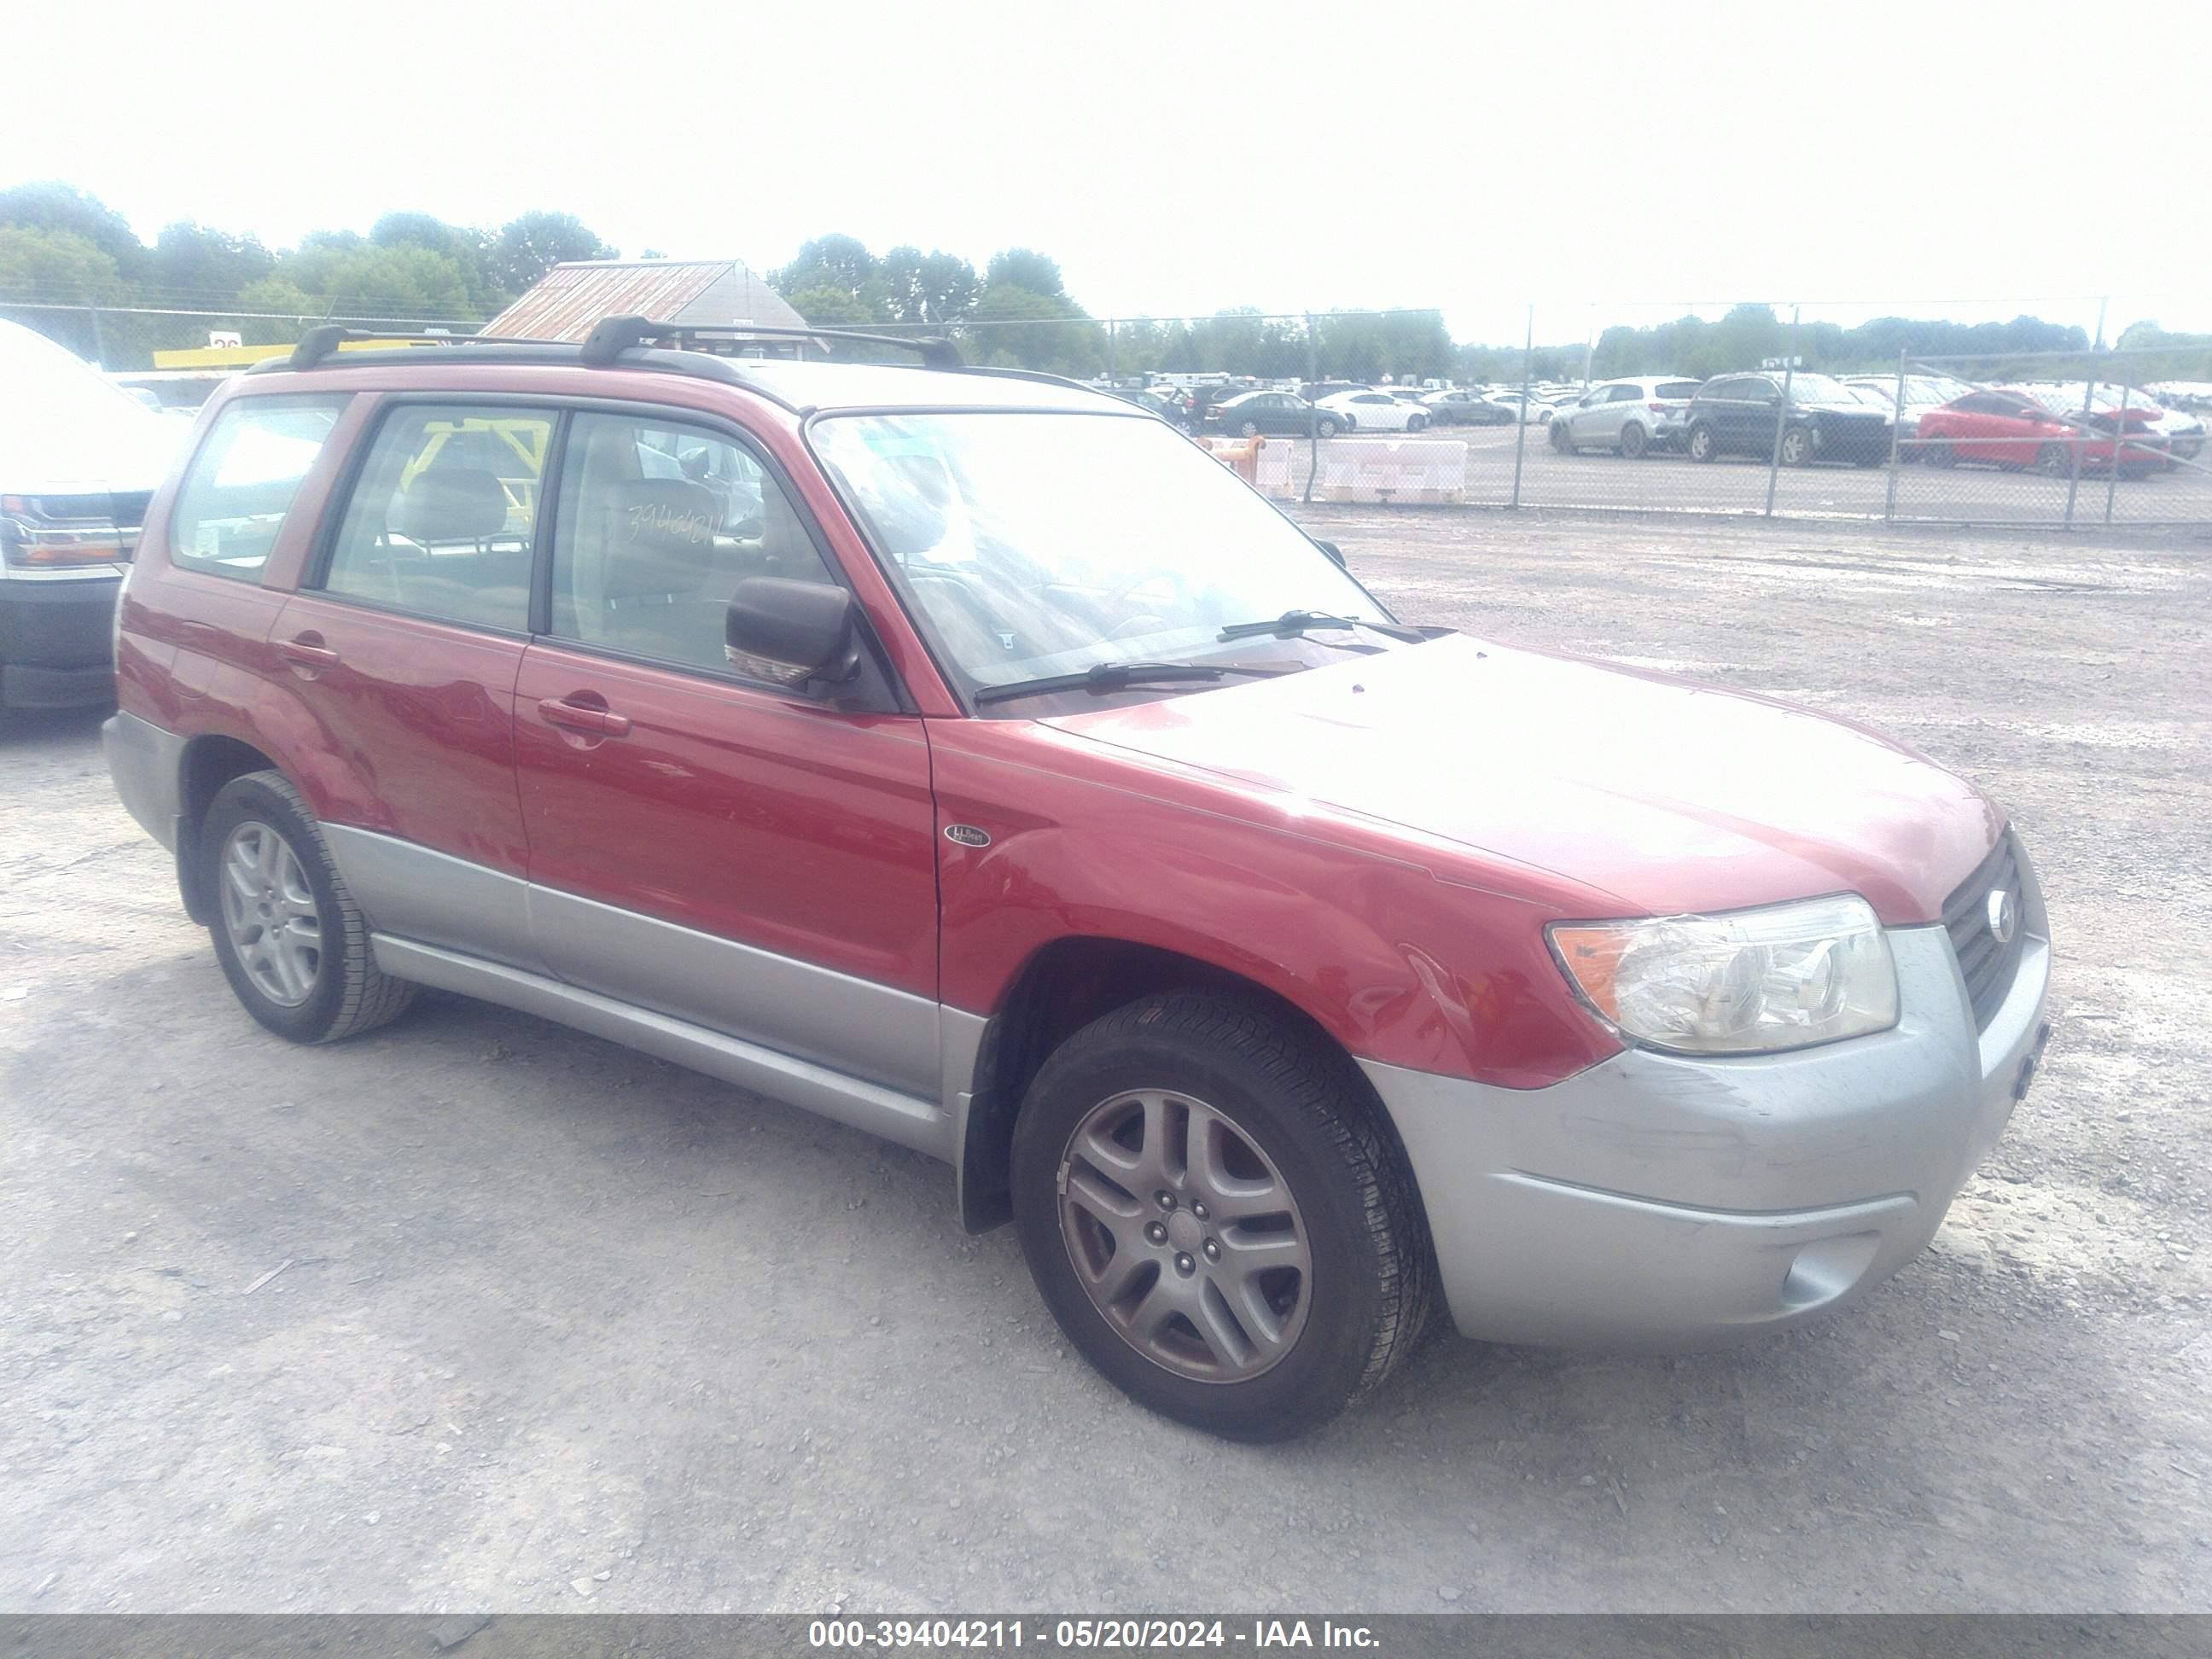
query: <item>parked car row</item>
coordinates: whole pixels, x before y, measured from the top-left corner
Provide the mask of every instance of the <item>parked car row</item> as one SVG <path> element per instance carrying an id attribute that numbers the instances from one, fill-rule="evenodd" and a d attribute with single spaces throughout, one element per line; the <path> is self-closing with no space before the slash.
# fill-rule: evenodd
<path id="1" fill-rule="evenodd" d="M 1936 375 L 1832 377 L 1818 372 L 1765 372 L 1718 376 L 1703 382 L 1673 377 L 1630 377 L 1602 382 L 1558 411 L 1550 422 L 1550 444 L 1564 455 L 1599 448 L 1634 459 L 1655 451 L 1677 451 L 1702 464 L 1735 454 L 1797 466 L 1825 462 L 1875 467 L 1891 459 L 1945 467 L 1972 463 L 2059 476 L 2117 466 L 2124 477 L 2194 461 L 2205 447 L 2205 424 L 2195 416 L 2167 411 L 2131 389 L 2100 387 L 2092 402 L 2080 382 L 2045 382 L 1984 387 Z"/>

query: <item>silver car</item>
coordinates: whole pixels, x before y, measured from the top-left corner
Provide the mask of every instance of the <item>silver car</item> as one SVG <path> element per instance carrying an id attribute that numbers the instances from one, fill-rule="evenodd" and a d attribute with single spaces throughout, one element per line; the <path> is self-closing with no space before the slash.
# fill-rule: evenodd
<path id="1" fill-rule="evenodd" d="M 1607 448 L 1633 459 L 1680 435 L 1681 415 L 1702 383 L 1678 376 L 1647 376 L 1610 380 L 1594 386 L 1577 401 L 1560 407 L 1550 426 L 1551 443 L 1560 453 L 1571 454 L 1583 448 Z"/>

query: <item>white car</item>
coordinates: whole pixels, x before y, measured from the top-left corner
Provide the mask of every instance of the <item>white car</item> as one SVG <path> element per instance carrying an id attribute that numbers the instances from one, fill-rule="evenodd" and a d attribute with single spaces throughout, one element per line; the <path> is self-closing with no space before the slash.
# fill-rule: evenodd
<path id="1" fill-rule="evenodd" d="M 1702 382 L 1679 376 L 1625 377 L 1600 383 L 1557 411 L 1548 428 L 1553 447 L 1565 454 L 1587 447 L 1608 449 L 1634 459 L 1655 447 L 1667 447 L 1678 439 L 1682 416 Z"/>
<path id="2" fill-rule="evenodd" d="M 1549 425 L 1557 411 L 1552 404 L 1540 399 L 1534 392 L 1530 392 L 1524 410 L 1521 394 L 1517 392 L 1503 392 L 1489 395 L 1486 400 L 1510 410 L 1516 421 L 1528 424 Z"/>
<path id="3" fill-rule="evenodd" d="M 1384 391 L 1371 388 L 1339 392 L 1321 399 L 1316 407 L 1338 415 L 1347 430 L 1386 431 L 1420 431 L 1430 424 L 1430 413 L 1425 407 Z"/>

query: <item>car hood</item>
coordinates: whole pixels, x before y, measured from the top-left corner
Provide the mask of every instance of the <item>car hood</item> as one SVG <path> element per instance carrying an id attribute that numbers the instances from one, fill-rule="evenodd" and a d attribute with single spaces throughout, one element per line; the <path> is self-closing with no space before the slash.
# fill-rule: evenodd
<path id="1" fill-rule="evenodd" d="M 9 494 L 48 495 L 106 493 L 144 494 L 156 489 L 191 429 L 190 422 L 167 419 L 118 394 L 111 409 L 97 408 L 96 418 L 80 410 L 72 419 L 44 418 L 36 404 L 9 402 L 0 407 L 0 490 Z"/>
<path id="2" fill-rule="evenodd" d="M 1720 909 L 1844 890 L 1860 892 L 1889 925 L 1928 922 L 1995 842 L 2003 818 L 1980 792 L 1909 748 L 1857 726 L 1766 698 L 1595 661 L 1454 636 L 1304 672 L 1048 721 L 1069 735 L 1407 832 L 1408 851 L 1446 878 L 1485 879 L 1485 872 L 1451 867 L 1455 845 L 1483 863 L 1536 866 L 1584 890 L 1573 897 L 1601 915 L 1653 915 Z"/>

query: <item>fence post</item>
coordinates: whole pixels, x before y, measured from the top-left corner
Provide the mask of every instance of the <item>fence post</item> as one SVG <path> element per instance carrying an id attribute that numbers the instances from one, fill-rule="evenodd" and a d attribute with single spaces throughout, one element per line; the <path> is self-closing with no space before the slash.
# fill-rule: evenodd
<path id="1" fill-rule="evenodd" d="M 1773 434 L 1770 466 L 1770 475 L 1764 516 L 1771 519 L 1773 514 L 1781 448 L 1787 420 L 1797 352 L 1799 320 L 1802 307 L 1793 307 L 1793 315 L 1785 360 L 1784 375 Z"/>
<path id="2" fill-rule="evenodd" d="M 1521 505 L 1521 490 L 1527 426 L 1527 416 L 1533 372 L 1533 324 L 1534 308 L 1532 304 L 1528 308 L 1527 335 L 1524 345 L 1524 372 L 1518 411 L 1512 496 L 1510 505 L 1516 510 Z"/>
<path id="3" fill-rule="evenodd" d="M 2087 425 L 2086 420 L 2079 422 L 2069 422 L 2074 434 L 2069 445 L 2069 489 L 2063 525 L 2070 530 L 2074 522 L 2081 468 L 2083 428 Z M 2092 410 L 2097 372 L 2096 356 L 2104 349 L 2103 337 L 2108 300 L 2100 301 L 2096 335 L 2092 349 L 2090 378 L 2085 384 L 2084 402 L 2084 416 Z M 2116 462 L 2118 451 L 2116 447 L 2114 453 Z"/>
<path id="4" fill-rule="evenodd" d="M 1906 352 L 1900 348 L 1893 419 L 1892 442 L 1886 498 L 1884 523 L 1893 524 L 1897 494 L 1900 452 L 1900 436 L 1905 409 L 1905 385 L 1906 365 Z"/>
<path id="5" fill-rule="evenodd" d="M 2114 516 L 2115 501 L 2126 432 L 2125 420 L 2130 388 L 2123 384 L 2123 394 L 2117 414 L 2112 453 L 2108 468 L 2108 489 L 2104 517 L 2105 525 L 2111 526 Z"/>
<path id="6" fill-rule="evenodd" d="M 90 324 L 94 362 L 103 370 L 106 369 L 106 354 L 99 307 L 95 305 L 89 304 L 85 307 Z"/>
<path id="7" fill-rule="evenodd" d="M 1307 387 L 1310 388 L 1318 382 L 1317 362 L 1317 346 L 1313 313 L 1305 313 Z M 1311 503 L 1313 488 L 1318 468 L 1318 450 L 1319 447 L 1318 418 L 1317 415 L 1309 428 L 1310 453 L 1309 471 L 1303 494 L 1303 502 Z"/>
<path id="8" fill-rule="evenodd" d="M 1107 368 L 1109 380 L 1118 380 L 1115 346 L 1116 343 L 1115 319 L 1109 319 L 1108 323 L 1109 333 L 1107 345 Z"/>

